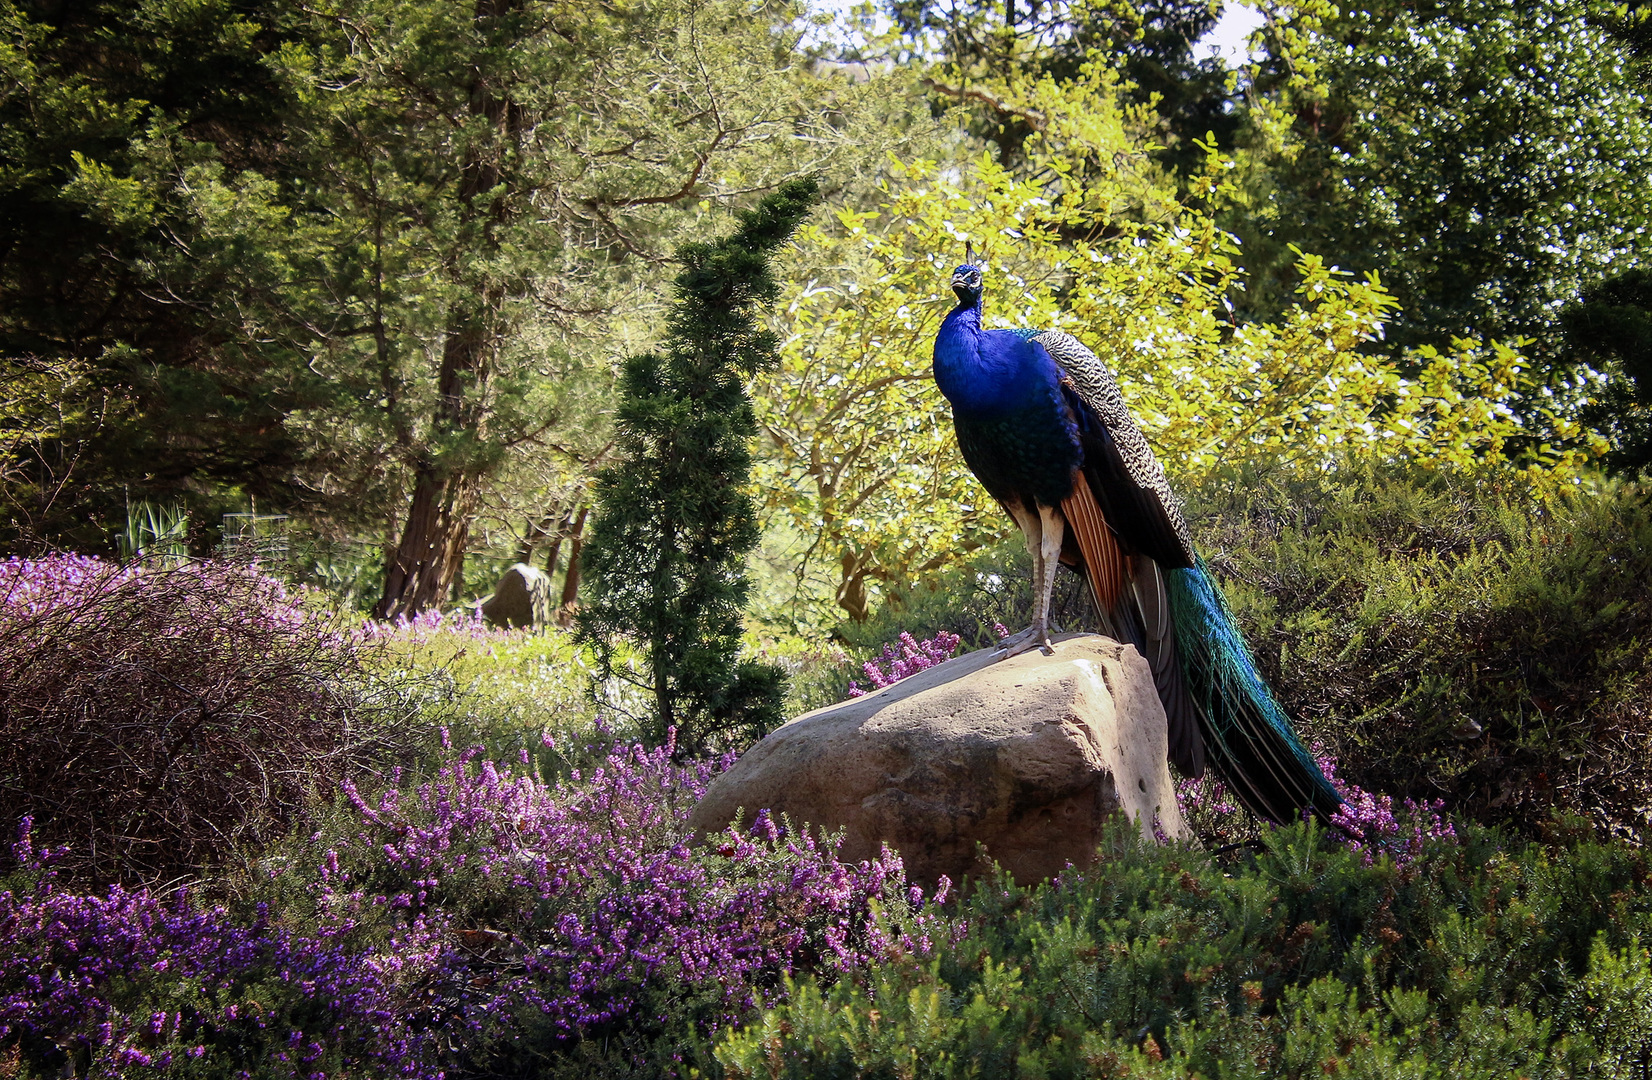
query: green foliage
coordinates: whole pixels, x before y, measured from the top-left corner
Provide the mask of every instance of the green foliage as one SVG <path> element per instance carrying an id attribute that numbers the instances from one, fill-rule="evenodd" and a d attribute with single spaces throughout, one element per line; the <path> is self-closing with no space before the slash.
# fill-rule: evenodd
<path id="1" fill-rule="evenodd" d="M 125 529 L 116 537 L 120 557 L 124 560 L 158 557 L 175 559 L 188 557 L 189 518 L 186 512 L 176 507 L 164 507 L 145 502 L 128 506 Z"/>
<path id="2" fill-rule="evenodd" d="M 935 331 L 954 300 L 943 284 L 966 238 L 976 242 L 989 272 L 984 316 L 989 325 L 1065 329 L 1088 343 L 1113 369 L 1127 401 L 1174 481 L 1185 484 L 1238 459 L 1280 461 L 1312 475 L 1346 457 L 1455 467 L 1504 457 L 1518 443 L 1531 449 L 1514 467 L 1533 465 L 1532 480 L 1571 478 L 1602 441 L 1534 399 L 1530 367 L 1515 349 L 1459 339 L 1446 348 L 1423 347 L 1398 360 L 1369 352 L 1394 304 L 1375 279 L 1356 280 L 1313 254 L 1299 257 L 1300 286 L 1289 307 L 1271 322 L 1240 324 L 1226 305 L 1227 294 L 1247 280 L 1231 238 L 1205 210 L 1175 203 L 1170 190 L 1135 171 L 1141 144 L 1129 132 L 1115 76 L 1098 64 L 1070 83 L 1014 81 L 1002 92 L 1046 118 L 1046 130 L 1028 143 L 1028 163 L 1014 170 L 983 157 L 958 170 L 923 161 L 904 166 L 874 211 L 839 210 L 835 223 L 802 230 L 799 271 L 785 298 L 792 328 L 779 366 L 758 383 L 759 418 L 766 440 L 761 483 L 772 511 L 810 542 L 806 554 L 838 606 L 853 619 L 865 619 L 879 600 L 922 588 L 944 569 L 1012 528 L 963 464 L 930 369 Z M 1211 202 L 1231 196 L 1232 162 L 1212 152 L 1199 185 Z"/>
<path id="3" fill-rule="evenodd" d="M 298 452 L 281 423 L 283 414 L 312 400 L 317 381 L 302 369 L 250 360 L 237 313 L 243 283 L 263 278 L 270 262 L 268 192 L 248 188 L 244 206 L 223 206 L 220 217 L 238 220 L 241 244 L 200 225 L 192 205 L 244 175 L 283 175 L 281 134 L 293 118 L 294 96 L 265 62 L 272 52 L 298 45 L 290 5 L 279 2 L 137 0 L 132 3 L 4 3 L 0 14 L 0 297 L 0 535 L 10 546 L 56 544 L 103 551 L 122 523 L 127 496 L 185 503 L 202 520 L 220 508 L 201 487 L 241 485 L 258 496 L 291 496 L 288 474 Z"/>
<path id="4" fill-rule="evenodd" d="M 904 631 L 919 639 L 933 638 L 938 631 L 959 634 L 965 651 L 986 647 L 998 641 L 998 625 L 1013 630 L 1026 621 L 1033 602 L 1031 559 L 1020 536 L 1010 536 L 989 545 L 882 606 L 865 621 L 843 620 L 834 628 L 834 636 L 867 660 Z M 1100 626 L 1082 576 L 1065 570 L 1058 575 L 1051 603 L 1051 620 L 1064 631 L 1095 630 Z"/>
<path id="5" fill-rule="evenodd" d="M 1366 789 L 1425 799 L 1444 797 L 1457 812 L 1535 830 L 1555 805 L 1589 817 L 1600 827 L 1635 836 L 1647 828 L 1646 807 L 1652 803 L 1652 674 L 1645 665 L 1652 618 L 1652 517 L 1644 490 L 1625 484 L 1589 485 L 1544 501 L 1482 475 L 1384 471 L 1309 479 L 1241 470 L 1195 493 L 1191 513 L 1267 678 L 1310 735 L 1335 750 L 1345 775 Z"/>
<path id="6" fill-rule="evenodd" d="M 654 712 L 648 735 L 659 744 L 676 727 L 679 746 L 693 752 L 724 739 L 759 736 L 782 720 L 783 674 L 772 666 L 738 659 L 741 609 L 749 592 L 743 562 L 759 540 L 754 501 L 747 490 L 756 420 L 744 381 L 775 362 L 776 336 L 758 325 L 759 310 L 779 292 L 768 263 L 772 252 L 786 241 L 819 198 L 815 180 L 790 180 L 739 219 L 737 231 L 719 241 L 682 246 L 673 307 L 662 352 L 631 356 L 623 366 L 617 422 L 619 463 L 598 474 L 594 531 L 585 555 L 591 602 L 581 616 L 581 635 L 598 648 L 604 678 L 627 674 L 614 663 L 614 643 L 621 634 L 636 635 L 646 652 Z"/>
<path id="7" fill-rule="evenodd" d="M 885 0 L 884 5 L 917 53 L 940 59 L 929 86 L 937 95 L 980 107 L 970 118 L 972 128 L 997 146 L 1002 162 L 1020 161 L 1028 136 L 1042 127 L 1044 117 L 994 93 L 994 82 L 1049 77 L 1063 83 L 1081 78 L 1084 69 L 1099 57 L 1117 71 L 1137 122 L 1158 144 L 1153 154 L 1181 179 L 1192 179 L 1204 170 L 1205 143 L 1230 148 L 1242 114 L 1235 107 L 1237 95 L 1224 64 L 1213 57 L 1195 58 L 1194 45 L 1215 25 L 1222 6 L 1203 0 L 1028 0 L 942 4 L 931 0 Z"/>
<path id="8" fill-rule="evenodd" d="M 1025 889 L 1001 878 L 983 881 L 940 926 L 891 907 L 881 917 L 890 940 L 927 931 L 931 947 L 915 956 L 893 949 L 885 961 L 826 986 L 808 977 L 789 983 L 786 997 L 722 1040 L 716 1054 L 730 1078 L 1155 1077 L 1634 1077 L 1652 1046 L 1647 1017 L 1652 900 L 1643 850 L 1568 837 L 1550 845 L 1509 845 L 1496 833 L 1472 829 L 1463 843 L 1437 842 L 1403 873 L 1386 859 L 1369 866 L 1310 823 L 1266 832 L 1261 849 L 1228 866 L 1186 847 L 1144 847 L 1123 829 L 1112 839 L 1108 859 L 1053 883 Z"/>
<path id="9" fill-rule="evenodd" d="M 1556 311 L 1602 277 L 1646 261 L 1652 212 L 1652 119 L 1630 51 L 1609 33 L 1614 5 L 1585 0 L 1450 0 L 1424 4 L 1377 3 L 1342 11 L 1312 2 L 1272 6 L 1266 58 L 1254 76 L 1250 147 L 1257 172 L 1224 223 L 1240 235 L 1254 279 L 1238 302 L 1253 317 L 1269 318 L 1289 304 L 1297 282 L 1292 244 L 1358 274 L 1376 272 L 1398 303 L 1385 346 L 1395 353 L 1424 344 L 1445 348 L 1454 336 L 1474 335 L 1511 342 L 1532 337 L 1534 354 L 1549 364 L 1560 358 Z"/>
<path id="10" fill-rule="evenodd" d="M 643 348 L 659 334 L 669 251 L 686 237 L 725 223 L 733 197 L 820 170 L 847 188 L 909 129 L 905 96 L 815 72 L 800 10 L 787 1 L 680 0 L 642 5 L 364 0 L 329 3 L 140 0 L 134 3 L 0 4 L 0 544 L 100 549 L 122 525 L 126 497 L 186 505 L 197 522 L 256 503 L 302 517 L 319 532 L 378 545 L 387 614 L 447 601 L 467 553 L 511 553 L 555 505 L 576 497 L 609 448 L 615 356 Z"/>
<path id="11" fill-rule="evenodd" d="M 1589 418 L 1608 432 L 1615 449 L 1607 457 L 1607 465 L 1631 472 L 1652 466 L 1652 269 L 1631 270 L 1584 290 L 1581 300 L 1563 312 L 1562 321 L 1570 348 L 1592 367 L 1615 375 L 1599 400 L 1591 404 Z"/>

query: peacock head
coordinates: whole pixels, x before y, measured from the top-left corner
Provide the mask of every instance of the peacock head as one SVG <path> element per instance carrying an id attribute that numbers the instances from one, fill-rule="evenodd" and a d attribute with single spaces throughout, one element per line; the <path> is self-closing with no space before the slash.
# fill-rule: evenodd
<path id="1" fill-rule="evenodd" d="M 972 306 L 980 302 L 983 285 L 983 275 L 980 266 L 965 262 L 954 269 L 951 279 L 951 288 L 962 305 Z"/>

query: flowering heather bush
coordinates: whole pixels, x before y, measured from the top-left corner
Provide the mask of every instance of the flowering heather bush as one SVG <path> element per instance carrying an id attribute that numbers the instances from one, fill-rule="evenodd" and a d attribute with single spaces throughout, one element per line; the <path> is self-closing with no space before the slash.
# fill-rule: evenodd
<path id="1" fill-rule="evenodd" d="M 764 815 L 747 831 L 731 830 L 692 848 L 685 837 L 687 815 L 725 761 L 675 766 L 670 743 L 649 752 L 638 746 L 617 746 L 592 773 L 549 785 L 529 773 L 463 753 L 409 796 L 393 788 L 372 801 L 350 792 L 355 821 L 323 851 L 318 836 L 311 849 L 321 868 L 315 894 L 321 911 L 378 911 L 395 921 L 446 918 L 470 986 L 486 987 L 443 999 L 444 1023 L 470 1032 L 475 1066 L 508 1071 L 506 1060 L 530 1060 L 533 1044 L 549 1054 L 582 1042 L 611 1043 L 638 1057 L 704 1033 L 679 1029 L 683 1000 L 695 1002 L 694 1023 L 705 1030 L 732 1022 L 750 1005 L 753 989 L 772 989 L 798 964 L 852 965 L 865 958 L 856 946 L 870 899 L 907 895 L 898 858 L 846 866 L 806 834 L 786 834 Z"/>
<path id="2" fill-rule="evenodd" d="M 80 556 L 0 562 L 0 795 L 0 820 L 14 826 L 27 815 L 45 843 L 69 845 L 62 871 L 98 880 L 153 881 L 191 873 L 235 843 L 264 841 L 281 834 L 318 788 L 330 787 L 357 765 L 382 758 L 405 744 L 394 703 L 367 704 L 359 641 L 287 592 L 281 583 L 243 568 L 212 563 L 169 568 L 118 566 Z"/>
<path id="3" fill-rule="evenodd" d="M 955 654 L 961 640 L 958 635 L 941 630 L 933 637 L 920 642 L 907 632 L 901 633 L 898 642 L 886 644 L 881 655 L 863 664 L 863 670 L 875 689 L 881 689 L 920 671 L 943 663 Z M 864 696 L 868 691 L 861 688 L 857 681 L 851 681 L 848 692 L 850 697 Z"/>
<path id="4" fill-rule="evenodd" d="M 1397 809 L 1391 797 L 1374 795 L 1339 777 L 1336 760 L 1327 753 L 1316 753 L 1317 764 L 1343 795 L 1347 802 L 1332 818 L 1333 837 L 1362 855 L 1367 866 L 1383 855 L 1392 859 L 1397 869 L 1405 871 L 1420 859 L 1427 844 L 1434 842 L 1456 843 L 1458 837 L 1455 827 L 1442 814 L 1444 801 L 1425 804 L 1406 799 Z M 1188 825 L 1208 846 L 1222 846 L 1256 838 L 1259 823 L 1243 812 L 1224 782 L 1212 772 L 1198 780 L 1180 780 L 1177 785 L 1178 804 Z"/>
<path id="5" fill-rule="evenodd" d="M 766 817 L 691 848 L 685 837 L 686 816 L 721 763 L 674 766 L 670 747 L 621 746 L 590 774 L 553 784 L 464 752 L 418 787 L 367 798 L 352 789 L 336 820 L 266 868 L 255 892 L 266 900 L 237 920 L 226 910 L 114 887 L 100 897 L 61 890 L 23 841 L 17 855 L 33 876 L 0 895 L 0 1051 L 15 1045 L 33 1070 L 55 1069 L 70 1057 L 92 1075 L 140 1076 L 143 1065 L 230 1076 L 263 1053 L 286 1053 L 254 1075 L 518 1075 L 602 1046 L 623 1066 L 670 1070 L 711 1032 L 744 1016 L 758 990 L 773 995 L 789 972 L 829 972 L 925 944 L 869 916 L 878 900 L 897 908 L 924 900 L 905 885 L 898 858 L 847 866 L 805 835 L 788 835 Z"/>
<path id="6" fill-rule="evenodd" d="M 1226 785 L 1211 769 L 1200 779 L 1178 779 L 1176 783 L 1176 797 L 1185 824 L 1209 847 L 1224 846 L 1253 838 L 1257 828 L 1257 821 L 1242 809 Z"/>
<path id="7" fill-rule="evenodd" d="M 196 905 L 184 890 L 167 899 L 115 885 L 99 896 L 61 889 L 47 851 L 35 854 L 26 820 L 15 853 L 22 868 L 0 893 L 0 1046 L 9 1047 L 9 1074 L 120 1077 L 163 1074 L 318 1078 L 336 1074 L 435 1078 L 433 1033 L 415 1027 L 421 986 L 432 979 L 441 955 L 418 924 L 374 952 L 351 942 L 353 925 L 342 919 L 306 936 L 273 925 L 262 909 L 239 921 L 223 907 Z"/>
<path id="8" fill-rule="evenodd" d="M 1321 770 L 1343 793 L 1346 803 L 1331 817 L 1349 848 L 1362 853 L 1367 866 L 1384 854 L 1391 858 L 1399 870 L 1406 870 L 1420 859 L 1429 842 L 1455 842 L 1458 838 L 1454 825 L 1440 815 L 1445 805 L 1443 799 L 1425 803 L 1406 798 L 1397 812 L 1391 796 L 1373 794 L 1337 777 L 1337 762 L 1327 754 L 1316 755 Z"/>

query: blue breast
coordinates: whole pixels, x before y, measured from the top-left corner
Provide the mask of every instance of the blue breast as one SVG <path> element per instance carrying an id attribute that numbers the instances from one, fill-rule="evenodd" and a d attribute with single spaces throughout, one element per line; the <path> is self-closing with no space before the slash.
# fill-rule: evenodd
<path id="1" fill-rule="evenodd" d="M 1041 345 L 1028 339 L 1037 331 L 982 331 L 977 310 L 959 307 L 949 316 L 936 340 L 934 371 L 938 386 L 951 403 L 960 446 L 967 463 L 991 494 L 1002 502 L 1031 501 L 1054 506 L 1071 493 L 1072 471 L 1083 462 L 1077 428 L 1060 389 L 1060 370 Z"/>

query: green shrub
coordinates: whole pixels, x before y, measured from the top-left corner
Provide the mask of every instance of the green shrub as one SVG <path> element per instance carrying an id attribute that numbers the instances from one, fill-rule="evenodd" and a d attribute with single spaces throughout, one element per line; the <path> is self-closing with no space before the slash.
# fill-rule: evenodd
<path id="1" fill-rule="evenodd" d="M 1511 822 L 1530 834 L 1556 806 L 1587 816 L 1597 827 L 1636 837 L 1646 827 L 1652 787 L 1652 519 L 1644 489 L 1606 482 L 1544 503 L 1464 476 L 1342 474 L 1332 479 L 1288 481 L 1250 476 L 1196 494 L 1195 528 L 1237 612 L 1264 673 L 1306 732 L 1335 751 L 1344 776 L 1371 790 L 1423 799 L 1445 798 L 1452 809 L 1484 821 Z"/>
<path id="2" fill-rule="evenodd" d="M 715 1053 L 730 1077 L 1152 1077 L 1635 1076 L 1652 1050 L 1652 974 L 1644 942 L 1652 939 L 1652 902 L 1643 850 L 1590 839 L 1583 823 L 1561 821 L 1553 843 L 1506 846 L 1499 833 L 1471 827 L 1462 841 L 1439 841 L 1402 871 L 1386 859 L 1369 866 L 1312 824 L 1266 830 L 1262 849 L 1228 866 L 1188 847 L 1144 847 L 1123 829 L 1110 839 L 1111 858 L 1053 883 L 1024 889 L 1005 879 L 986 881 L 959 904 L 948 928 L 927 927 L 935 947 L 912 954 L 893 951 L 883 963 L 827 986 L 807 978 L 790 983 L 788 997 L 722 1040 Z M 907 914 L 888 910 L 889 937 L 898 937 Z"/>

